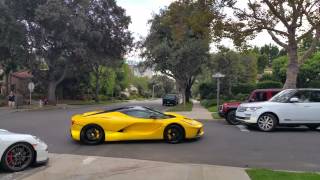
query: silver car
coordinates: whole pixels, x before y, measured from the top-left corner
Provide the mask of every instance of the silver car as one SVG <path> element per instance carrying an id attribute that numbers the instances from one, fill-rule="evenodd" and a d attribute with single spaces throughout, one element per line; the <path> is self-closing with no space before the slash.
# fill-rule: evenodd
<path id="1" fill-rule="evenodd" d="M 46 163 L 48 160 L 48 145 L 38 138 L 38 137 L 26 134 L 19 134 L 0 129 L 0 155 L 1 159 L 0 163 L 0 167 L 8 171 L 16 172 L 17 171 L 21 171 L 33 164 L 37 164 Z"/>
<path id="2" fill-rule="evenodd" d="M 260 130 L 265 131 L 270 131 L 274 130 L 278 126 L 294 126 L 305 125 L 312 129 L 317 129 L 320 125 L 320 89 L 288 89 L 282 91 L 269 100 L 270 101 L 255 103 L 245 103 L 240 105 L 237 110 L 236 115 L 236 119 L 244 123 L 249 125 L 253 125 L 257 126 Z"/>

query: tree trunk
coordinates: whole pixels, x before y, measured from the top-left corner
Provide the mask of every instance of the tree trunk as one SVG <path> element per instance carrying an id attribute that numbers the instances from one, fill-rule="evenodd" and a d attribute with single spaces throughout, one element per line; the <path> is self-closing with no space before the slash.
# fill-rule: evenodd
<path id="1" fill-rule="evenodd" d="M 5 94 L 6 96 L 9 95 L 10 92 L 9 87 L 10 89 L 9 84 L 9 78 L 10 72 L 9 74 L 5 74 Z"/>
<path id="2" fill-rule="evenodd" d="M 63 81 L 66 75 L 67 71 L 67 67 L 65 67 L 62 74 L 59 78 L 58 81 L 56 78 L 54 74 L 54 72 L 50 71 L 49 72 L 49 77 L 48 94 L 48 103 L 52 105 L 56 105 L 57 104 L 56 97 L 56 89 L 59 84 Z"/>
<path id="3" fill-rule="evenodd" d="M 55 81 L 50 81 L 48 87 L 48 100 L 49 104 L 54 105 L 56 105 L 56 87 L 57 85 Z"/>
<path id="4" fill-rule="evenodd" d="M 100 88 L 100 84 L 99 79 L 100 81 L 99 75 L 100 74 L 96 72 L 96 80 L 95 95 L 95 101 L 96 103 L 100 102 L 99 95 Z"/>
<path id="5" fill-rule="evenodd" d="M 288 54 L 288 65 L 286 75 L 286 81 L 283 88 L 285 89 L 296 88 L 297 86 L 297 78 L 299 71 L 299 65 L 297 51 L 297 45 L 293 44 L 294 45 L 289 45 Z"/>
<path id="6" fill-rule="evenodd" d="M 188 84 L 187 87 L 185 89 L 185 99 L 186 103 L 189 103 L 190 102 L 191 92 L 191 88 Z"/>

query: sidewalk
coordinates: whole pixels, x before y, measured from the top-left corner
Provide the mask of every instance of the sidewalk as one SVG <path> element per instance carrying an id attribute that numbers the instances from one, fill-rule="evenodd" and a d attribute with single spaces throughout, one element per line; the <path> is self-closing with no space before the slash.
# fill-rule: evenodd
<path id="1" fill-rule="evenodd" d="M 228 167 L 196 164 L 182 164 L 161 162 L 141 160 L 118 158 L 101 157 L 58 154 L 50 154 L 50 160 L 48 166 L 37 173 L 33 173 L 22 180 L 55 180 L 60 179 L 69 180 L 73 179 L 108 180 L 140 180 L 144 179 L 153 180 L 250 180 L 243 168 Z"/>
<path id="2" fill-rule="evenodd" d="M 193 100 L 193 107 L 191 112 L 177 112 L 177 113 L 193 119 L 200 120 L 211 120 L 213 119 L 210 112 L 208 110 L 201 106 L 200 102 L 195 100 Z"/>

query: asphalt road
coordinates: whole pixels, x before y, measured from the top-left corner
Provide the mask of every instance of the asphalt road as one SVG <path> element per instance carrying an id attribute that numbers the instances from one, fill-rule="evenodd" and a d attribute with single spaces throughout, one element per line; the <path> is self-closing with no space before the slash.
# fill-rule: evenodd
<path id="1" fill-rule="evenodd" d="M 87 155 L 128 158 L 172 162 L 221 165 L 241 167 L 266 168 L 306 171 L 320 171 L 320 143 L 319 139 L 320 135 L 320 131 L 311 131 L 306 128 L 283 128 L 271 133 L 265 133 L 240 127 L 227 125 L 224 121 L 202 121 L 205 125 L 205 136 L 198 140 L 189 141 L 179 144 L 168 144 L 162 141 L 142 141 L 120 142 L 107 143 L 96 146 L 88 146 L 72 141 L 69 134 L 70 117 L 74 114 L 81 113 L 95 109 L 109 108 L 122 105 L 112 105 L 107 107 L 83 107 L 79 108 L 24 112 L 6 113 L 0 112 L 0 128 L 16 132 L 27 133 L 38 136 L 46 142 L 49 146 L 49 151 L 55 153 Z M 152 107 L 159 110 L 166 110 L 161 105 L 160 101 L 142 101 L 144 102 L 126 103 L 126 105 L 143 105 Z"/>

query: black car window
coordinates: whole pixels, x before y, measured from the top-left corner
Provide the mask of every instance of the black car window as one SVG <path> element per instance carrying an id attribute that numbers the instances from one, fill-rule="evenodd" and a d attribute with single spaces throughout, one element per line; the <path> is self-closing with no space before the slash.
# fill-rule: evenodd
<path id="1" fill-rule="evenodd" d="M 121 111 L 121 112 L 130 116 L 137 117 L 137 118 L 150 119 L 167 119 L 175 117 L 176 116 L 168 115 L 167 115 L 163 113 L 159 112 L 149 108 L 144 108 L 146 109 L 132 109 Z"/>
<path id="2" fill-rule="evenodd" d="M 311 91 L 299 91 L 297 92 L 292 96 L 297 98 L 299 99 L 299 103 L 305 103 L 310 102 L 310 97 Z"/>
<path id="3" fill-rule="evenodd" d="M 176 99 L 176 95 L 166 95 L 165 94 L 164 99 L 168 99 L 172 100 Z"/>
<path id="4" fill-rule="evenodd" d="M 278 93 L 269 100 L 269 101 L 274 102 L 284 103 L 288 103 L 290 98 L 297 92 L 297 90 L 291 89 L 286 89 L 288 90 L 284 90 L 279 93 Z"/>
<path id="5" fill-rule="evenodd" d="M 279 93 L 278 91 L 272 91 L 271 93 L 272 97 Z"/>
<path id="6" fill-rule="evenodd" d="M 255 102 L 256 100 L 256 102 L 267 101 L 268 100 L 267 97 L 267 92 L 256 92 Z"/>
<path id="7" fill-rule="evenodd" d="M 151 111 L 139 110 L 128 110 L 126 111 L 122 111 L 123 113 L 128 115 L 131 116 L 139 118 L 150 119 L 148 118 L 152 117 L 152 113 L 149 112 Z"/>
<path id="8" fill-rule="evenodd" d="M 309 98 L 310 102 L 320 102 L 320 91 L 312 91 L 310 94 L 310 100 Z"/>

